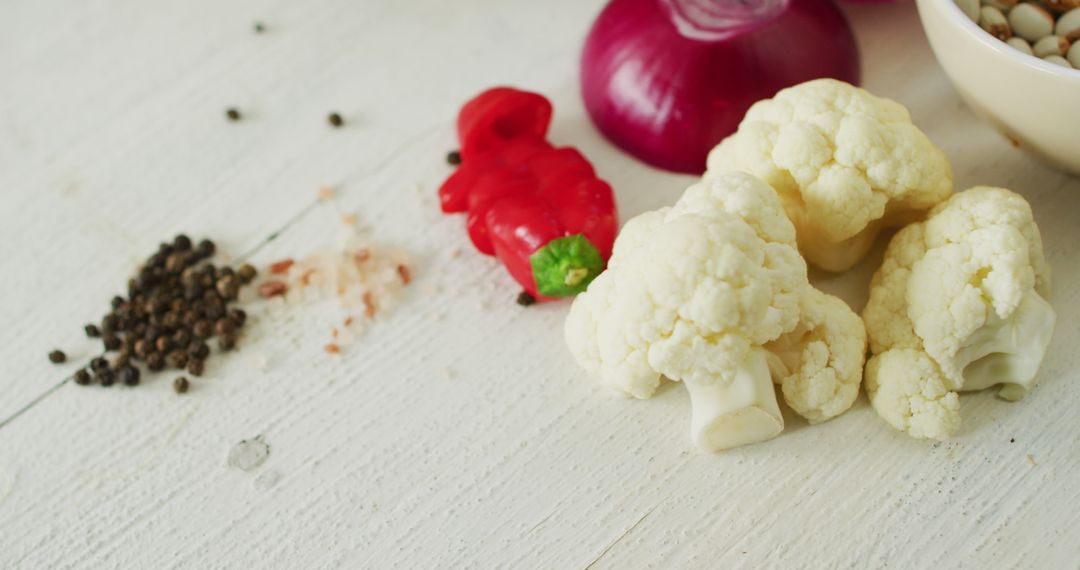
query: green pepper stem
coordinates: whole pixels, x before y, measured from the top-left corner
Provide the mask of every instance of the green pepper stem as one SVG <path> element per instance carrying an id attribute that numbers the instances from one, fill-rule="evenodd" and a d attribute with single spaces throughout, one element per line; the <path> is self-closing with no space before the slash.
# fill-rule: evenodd
<path id="1" fill-rule="evenodd" d="M 604 268 L 604 260 L 595 246 L 582 233 L 553 240 L 535 252 L 529 258 L 537 288 L 537 292 L 548 297 L 562 297 L 575 295 L 585 290 L 589 284 Z"/>
<path id="2" fill-rule="evenodd" d="M 588 276 L 589 271 L 586 268 L 576 267 L 568 270 L 564 282 L 565 285 L 569 287 L 573 287 L 577 285 Z"/>

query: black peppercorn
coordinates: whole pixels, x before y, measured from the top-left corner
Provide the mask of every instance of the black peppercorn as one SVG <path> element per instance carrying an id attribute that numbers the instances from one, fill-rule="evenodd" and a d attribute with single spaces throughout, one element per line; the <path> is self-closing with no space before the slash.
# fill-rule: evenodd
<path id="1" fill-rule="evenodd" d="M 161 336 L 156 339 L 155 343 L 155 347 L 156 351 L 165 354 L 169 352 L 173 347 L 173 344 L 171 338 L 167 336 Z"/>
<path id="2" fill-rule="evenodd" d="M 187 365 L 189 358 L 187 353 L 182 350 L 178 349 L 168 353 L 167 359 L 169 366 L 182 370 Z"/>
<path id="3" fill-rule="evenodd" d="M 227 318 L 221 318 L 215 322 L 214 330 L 216 334 L 221 335 L 229 334 L 233 332 L 235 328 L 235 326 L 233 322 Z"/>
<path id="4" fill-rule="evenodd" d="M 114 309 L 118 309 L 125 304 L 125 300 L 119 296 L 114 296 L 111 301 L 111 307 Z"/>
<path id="5" fill-rule="evenodd" d="M 214 254 L 216 247 L 214 243 L 207 239 L 205 239 L 200 241 L 196 249 L 196 253 L 202 258 L 210 257 Z M 210 271 L 214 271 L 212 267 L 209 267 Z"/>
<path id="6" fill-rule="evenodd" d="M 146 312 L 150 315 L 160 315 L 167 309 L 166 305 L 160 299 L 155 297 L 146 302 L 144 306 Z"/>
<path id="7" fill-rule="evenodd" d="M 236 336 L 233 332 L 229 332 L 219 336 L 218 341 L 219 348 L 222 350 L 230 350 L 234 348 L 236 344 Z"/>
<path id="8" fill-rule="evenodd" d="M 114 314 L 109 314 L 103 318 L 101 326 L 101 330 L 103 334 L 109 334 L 115 332 L 117 329 L 118 321 L 118 317 Z"/>
<path id="9" fill-rule="evenodd" d="M 180 324 L 180 316 L 177 312 L 169 311 L 164 314 L 161 319 L 161 325 L 165 328 L 171 330 L 176 330 Z"/>
<path id="10" fill-rule="evenodd" d="M 192 331 L 197 338 L 204 339 L 212 335 L 212 326 L 208 320 L 201 320 L 196 322 Z"/>
<path id="11" fill-rule="evenodd" d="M 149 370 L 156 372 L 162 370 L 164 367 L 164 358 L 159 352 L 152 352 L 146 356 L 146 363 Z"/>
<path id="12" fill-rule="evenodd" d="M 215 287 L 220 297 L 226 300 L 234 300 L 237 298 L 239 290 L 239 285 L 236 279 L 233 275 L 225 275 L 218 279 Z"/>
<path id="13" fill-rule="evenodd" d="M 328 117 L 328 121 L 331 126 L 336 127 L 341 127 L 344 123 L 344 121 L 340 114 L 333 112 Z"/>
<path id="14" fill-rule="evenodd" d="M 122 342 L 119 337 L 112 334 L 107 334 L 102 339 L 105 350 L 109 351 L 113 351 L 118 350 L 122 346 Z"/>
<path id="15" fill-rule="evenodd" d="M 97 370 L 94 374 L 94 380 L 103 386 L 109 387 L 114 383 L 115 379 L 113 371 L 107 368 Z"/>
<path id="16" fill-rule="evenodd" d="M 182 394 L 187 392 L 189 388 L 189 381 L 185 377 L 181 376 L 175 379 L 173 385 L 174 391 L 179 394 Z"/>
<path id="17" fill-rule="evenodd" d="M 201 298 L 204 292 L 202 287 L 198 282 L 184 286 L 183 294 L 183 298 L 188 301 L 193 301 Z"/>
<path id="18" fill-rule="evenodd" d="M 86 385 L 90 384 L 92 379 L 90 373 L 85 369 L 78 369 L 73 376 L 75 383 L 81 385 Z"/>
<path id="19" fill-rule="evenodd" d="M 108 369 L 108 363 L 105 358 L 101 357 L 96 357 L 90 361 L 90 366 L 92 371 L 97 372 L 104 369 Z"/>
<path id="20" fill-rule="evenodd" d="M 174 249 L 178 251 L 184 251 L 190 249 L 192 245 L 190 238 L 184 234 L 179 234 L 174 238 L 173 245 Z"/>
<path id="21" fill-rule="evenodd" d="M 225 316 L 226 313 L 224 305 L 221 301 L 207 303 L 204 309 L 204 313 L 207 318 L 212 321 L 215 321 Z"/>
<path id="22" fill-rule="evenodd" d="M 183 314 L 181 320 L 182 324 L 186 327 L 192 327 L 199 320 L 199 316 L 197 312 L 192 309 L 187 309 Z"/>
<path id="23" fill-rule="evenodd" d="M 252 265 L 245 263 L 238 268 L 237 275 L 243 285 L 251 282 L 257 274 L 257 270 Z"/>
<path id="24" fill-rule="evenodd" d="M 85 333 L 87 336 L 92 338 L 101 336 L 100 330 L 97 325 L 93 324 L 88 324 L 84 326 Z"/>
<path id="25" fill-rule="evenodd" d="M 522 291 L 518 296 L 516 300 L 517 304 L 527 307 L 528 306 L 533 305 L 536 301 L 535 297 L 534 297 L 526 291 Z"/>
<path id="26" fill-rule="evenodd" d="M 174 253 L 169 255 L 166 260 L 165 267 L 169 273 L 178 273 L 182 271 L 187 264 L 187 252 L 183 253 Z"/>
<path id="27" fill-rule="evenodd" d="M 241 327 L 245 324 L 247 316 L 246 312 L 240 309 L 232 309 L 228 311 L 227 317 L 235 327 Z"/>
<path id="28" fill-rule="evenodd" d="M 128 365 L 130 361 L 130 356 L 125 353 L 119 353 L 113 360 L 111 365 L 113 369 L 119 369 L 124 367 Z"/>
<path id="29" fill-rule="evenodd" d="M 64 352 L 58 349 L 51 351 L 48 356 L 51 363 L 62 363 L 66 361 L 66 356 Z"/>
<path id="30" fill-rule="evenodd" d="M 455 166 L 460 165 L 462 161 L 462 158 L 459 151 L 453 150 L 448 153 L 446 159 L 448 164 Z"/>
<path id="31" fill-rule="evenodd" d="M 119 379 L 127 386 L 135 386 L 139 384 L 140 380 L 140 373 L 139 369 L 133 366 L 125 366 L 119 369 Z"/>
<path id="32" fill-rule="evenodd" d="M 136 357 L 141 359 L 146 358 L 150 351 L 152 344 L 151 342 L 144 339 L 139 339 L 141 340 L 136 341 L 134 347 L 133 352 Z"/>
<path id="33" fill-rule="evenodd" d="M 174 345 L 183 347 L 186 346 L 190 343 L 191 337 L 190 332 L 186 329 L 178 329 L 174 334 L 172 338 Z"/>
<path id="34" fill-rule="evenodd" d="M 264 24 L 260 22 L 256 22 L 253 27 L 255 33 L 260 34 L 264 32 L 265 28 Z"/>
<path id="35" fill-rule="evenodd" d="M 193 340 L 188 348 L 188 353 L 191 358 L 202 360 L 209 356 L 210 350 L 207 344 L 200 340 Z"/>
<path id="36" fill-rule="evenodd" d="M 226 114 L 227 118 L 231 121 L 239 121 L 241 117 L 240 113 L 237 109 L 233 108 L 226 109 Z"/>
<path id="37" fill-rule="evenodd" d="M 200 359 L 193 359 L 188 361 L 187 367 L 187 371 L 191 374 L 195 376 L 202 376 L 204 369 L 204 361 Z"/>

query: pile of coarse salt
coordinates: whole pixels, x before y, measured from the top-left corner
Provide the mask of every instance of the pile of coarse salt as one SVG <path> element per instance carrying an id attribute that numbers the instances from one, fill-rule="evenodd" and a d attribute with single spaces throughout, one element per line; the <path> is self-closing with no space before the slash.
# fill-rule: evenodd
<path id="1" fill-rule="evenodd" d="M 350 223 L 347 232 L 340 235 L 337 245 L 319 250 L 299 260 L 285 259 L 271 264 L 268 269 L 268 278 L 260 284 L 259 291 L 263 297 L 280 297 L 286 305 L 295 305 L 329 298 L 338 300 L 343 313 L 338 324 L 332 327 L 329 342 L 324 348 L 327 353 L 337 353 L 356 339 L 374 318 L 387 313 L 397 305 L 405 287 L 412 281 L 412 269 L 407 255 L 395 248 L 378 245 L 358 234 Z"/>

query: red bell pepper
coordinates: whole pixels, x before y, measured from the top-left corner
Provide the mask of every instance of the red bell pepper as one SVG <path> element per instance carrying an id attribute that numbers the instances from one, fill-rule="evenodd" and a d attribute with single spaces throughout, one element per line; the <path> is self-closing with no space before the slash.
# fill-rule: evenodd
<path id="1" fill-rule="evenodd" d="M 507 141 L 519 138 L 529 138 L 541 140 L 545 137 L 552 114 L 552 107 L 549 101 L 541 95 L 506 87 L 497 87 L 488 90 L 466 103 L 459 112 L 457 124 L 461 155 L 464 162 L 488 151 L 497 149 Z"/>
<path id="2" fill-rule="evenodd" d="M 462 107 L 457 124 L 463 162 L 438 190 L 443 212 L 467 212 L 467 229 L 474 246 L 484 254 L 497 256 L 528 293 L 542 299 L 579 294 L 603 269 L 612 249 L 618 225 L 613 192 L 608 184 L 597 178 L 592 166 L 575 148 L 554 148 L 544 138 L 551 116 L 551 105 L 543 96 L 508 88 L 495 88 L 482 93 Z"/>

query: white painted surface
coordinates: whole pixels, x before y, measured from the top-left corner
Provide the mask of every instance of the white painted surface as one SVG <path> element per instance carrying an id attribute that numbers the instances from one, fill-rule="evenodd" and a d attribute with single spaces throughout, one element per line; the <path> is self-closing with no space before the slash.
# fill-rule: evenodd
<path id="1" fill-rule="evenodd" d="M 988 182 L 1013 188 L 1032 200 L 1055 272 L 1059 329 L 1036 391 L 1021 403 L 1007 404 L 986 393 L 964 396 L 965 428 L 953 442 L 935 445 L 911 440 L 881 423 L 863 399 L 842 418 L 813 428 L 791 417 L 787 432 L 773 441 L 715 456 L 698 453 L 689 442 L 687 398 L 676 388 L 645 402 L 604 399 L 587 383 L 561 344 L 562 303 L 522 309 L 511 303 L 517 289 L 500 268 L 469 249 L 461 220 L 438 214 L 433 191 L 448 171 L 441 157 L 453 144 L 452 118 L 461 101 L 488 85 L 504 83 L 542 90 L 556 102 L 553 140 L 578 145 L 617 190 L 623 217 L 673 201 L 689 179 L 648 170 L 607 145 L 586 122 L 576 91 L 576 55 L 599 2 L 194 1 L 164 5 L 128 0 L 79 3 L 56 0 L 9 0 L 0 19 L 0 266 L 5 279 L 0 304 L 0 423 L 42 395 L 71 368 L 49 366 L 44 355 L 57 344 L 78 360 L 91 355 L 80 324 L 100 315 L 129 270 L 158 241 L 180 230 L 215 237 L 226 251 L 240 255 L 281 229 L 280 237 L 254 254 L 259 263 L 308 252 L 331 237 L 339 211 L 355 211 L 378 238 L 409 248 L 419 259 L 416 283 L 400 308 L 339 357 L 321 352 L 328 330 L 308 311 L 256 306 L 239 355 L 214 360 L 190 394 L 176 397 L 163 375 L 136 389 L 62 386 L 0 428 L 0 568 L 374 568 L 889 567 L 1078 568 L 1080 424 L 1076 345 L 1080 336 L 1079 181 L 1041 166 L 1016 151 L 963 107 L 930 55 L 911 5 L 848 7 L 863 47 L 866 86 L 909 105 L 915 120 L 953 157 L 959 187 Z M 265 464 L 248 473 L 226 467 L 230 446 L 259 434 L 273 449 Z M 845 278 L 823 284 L 861 307 L 872 260 Z M 322 184 L 338 188 L 339 200 L 311 207 Z M 330 130 L 324 116 L 333 109 L 347 116 L 346 129 Z M 224 122 L 223 109 L 234 104 L 246 114 L 238 125 Z M 254 20 L 266 22 L 267 34 L 252 34 Z M 264 371 L 248 363 L 268 356 Z"/>

